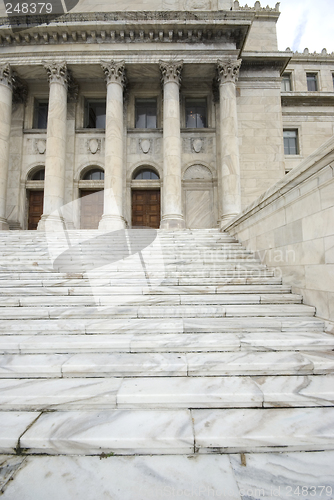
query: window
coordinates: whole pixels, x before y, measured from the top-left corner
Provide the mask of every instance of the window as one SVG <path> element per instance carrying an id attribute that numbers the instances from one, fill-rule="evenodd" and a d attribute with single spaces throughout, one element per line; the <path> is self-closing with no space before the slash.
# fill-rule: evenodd
<path id="1" fill-rule="evenodd" d="M 185 104 L 186 116 L 186 128 L 207 128 L 207 102 L 206 98 L 186 98 Z"/>
<path id="2" fill-rule="evenodd" d="M 101 129 L 105 129 L 106 115 L 106 99 L 87 99 L 85 102 L 85 111 L 84 128 Z"/>
<path id="3" fill-rule="evenodd" d="M 146 99 L 142 98 L 135 99 L 135 128 L 150 129 L 157 129 L 157 100 L 154 98 L 150 98 Z"/>
<path id="4" fill-rule="evenodd" d="M 159 176 L 154 170 L 150 169 L 142 169 L 134 175 L 134 180 L 155 180 L 159 179 Z"/>
<path id="5" fill-rule="evenodd" d="M 104 180 L 104 171 L 99 169 L 92 169 L 85 173 L 83 177 L 83 180 Z"/>
<path id="6" fill-rule="evenodd" d="M 332 77 L 333 87 L 334 89 L 334 73 L 332 73 Z"/>
<path id="7" fill-rule="evenodd" d="M 31 180 L 36 181 L 44 181 L 45 179 L 45 169 L 43 168 L 33 173 L 31 177 Z"/>
<path id="8" fill-rule="evenodd" d="M 307 80 L 307 87 L 308 91 L 317 91 L 318 89 L 317 74 L 315 73 L 308 73 L 306 74 Z"/>
<path id="9" fill-rule="evenodd" d="M 283 132 L 284 146 L 284 154 L 287 155 L 297 155 L 298 153 L 298 131 L 296 130 L 284 130 Z"/>
<path id="10" fill-rule="evenodd" d="M 291 79 L 291 74 L 289 73 L 284 73 L 282 79 L 281 86 L 281 90 L 284 92 L 288 92 L 292 90 Z"/>
<path id="11" fill-rule="evenodd" d="M 35 99 L 34 104 L 33 129 L 45 129 L 47 128 L 48 106 L 48 100 L 45 100 Z"/>

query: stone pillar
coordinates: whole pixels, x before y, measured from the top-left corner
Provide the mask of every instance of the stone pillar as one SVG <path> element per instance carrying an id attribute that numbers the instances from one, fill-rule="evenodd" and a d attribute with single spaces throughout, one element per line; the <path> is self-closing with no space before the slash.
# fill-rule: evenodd
<path id="1" fill-rule="evenodd" d="M 220 171 L 221 189 L 219 195 L 221 199 L 220 208 L 220 223 L 222 228 L 231 219 L 241 211 L 240 169 L 239 158 L 238 133 L 236 95 L 236 82 L 238 77 L 241 60 L 234 60 L 230 59 L 226 61 L 218 60 L 218 73 L 220 104 L 220 140 L 221 158 Z"/>
<path id="2" fill-rule="evenodd" d="M 124 145 L 123 140 L 124 131 L 123 130 L 123 92 L 126 80 L 125 73 L 125 66 L 124 61 L 119 62 L 111 61 L 102 63 L 102 68 L 106 76 L 107 90 L 106 113 L 105 148 L 105 169 L 104 192 L 104 212 L 99 225 L 99 229 L 108 230 L 118 230 L 126 227 L 126 223 L 123 215 L 123 177 L 124 173 L 123 154 Z"/>
<path id="3" fill-rule="evenodd" d="M 44 201 L 43 214 L 38 226 L 38 230 L 62 230 L 64 227 L 64 221 L 62 209 L 64 203 L 65 181 L 66 141 L 67 96 L 67 67 L 65 62 L 58 63 L 55 62 L 45 65 L 48 76 L 50 85 L 48 114 L 45 168 Z"/>
<path id="4" fill-rule="evenodd" d="M 179 89 L 181 82 L 181 74 L 183 65 L 183 61 L 171 62 L 166 62 L 160 61 L 160 68 L 162 77 L 163 89 L 163 181 L 162 204 L 162 213 L 161 228 L 169 230 L 181 229 L 185 227 L 185 223 L 182 208 L 181 160 L 180 110 Z"/>
<path id="5" fill-rule="evenodd" d="M 12 106 L 12 90 L 13 86 L 12 79 L 12 72 L 9 64 L 1 64 L 0 67 L 0 230 L 5 230 L 9 228 L 6 218 L 7 181 L 9 165 L 9 143 L 11 126 Z"/>

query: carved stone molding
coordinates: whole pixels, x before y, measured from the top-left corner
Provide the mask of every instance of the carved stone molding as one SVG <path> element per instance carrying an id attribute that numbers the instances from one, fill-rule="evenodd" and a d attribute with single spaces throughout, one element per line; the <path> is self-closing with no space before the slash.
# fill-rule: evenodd
<path id="1" fill-rule="evenodd" d="M 36 139 L 34 142 L 34 153 L 37 154 L 45 154 L 46 148 L 46 139 Z"/>
<path id="2" fill-rule="evenodd" d="M 7 86 L 12 89 L 13 87 L 13 77 L 11 68 L 9 64 L 5 63 L 6 64 L 0 64 L 0 83 Z"/>
<path id="3" fill-rule="evenodd" d="M 20 78 L 14 71 L 13 74 L 12 78 L 13 92 L 13 102 L 16 103 L 22 103 L 26 104 L 27 103 L 28 93 L 28 87 L 25 81 Z"/>
<path id="4" fill-rule="evenodd" d="M 183 61 L 169 61 L 171 62 L 160 61 L 161 80 L 163 84 L 170 82 L 174 82 L 178 84 L 179 86 L 181 83 L 182 77 Z"/>
<path id="5" fill-rule="evenodd" d="M 55 82 L 60 83 L 66 86 L 67 88 L 68 82 L 68 74 L 66 62 L 63 61 L 61 62 L 44 63 L 44 68 L 46 69 L 49 81 L 50 84 Z"/>
<path id="6" fill-rule="evenodd" d="M 74 79 L 72 74 L 70 70 L 67 70 L 67 74 L 68 94 L 68 101 L 71 102 L 78 102 L 79 86 L 76 80 Z"/>
<path id="7" fill-rule="evenodd" d="M 100 62 L 105 75 L 105 80 L 107 84 L 112 83 L 117 83 L 121 85 L 124 89 L 126 85 L 127 80 L 126 79 L 126 73 L 125 64 L 124 60 L 118 62 L 113 60 L 109 62 Z"/>
<path id="8" fill-rule="evenodd" d="M 218 74 L 218 80 L 220 84 L 225 84 L 223 83 L 231 82 L 235 84 L 238 79 L 240 66 L 241 66 L 241 59 L 237 60 L 229 59 L 225 61 L 219 59 L 217 64 Z"/>

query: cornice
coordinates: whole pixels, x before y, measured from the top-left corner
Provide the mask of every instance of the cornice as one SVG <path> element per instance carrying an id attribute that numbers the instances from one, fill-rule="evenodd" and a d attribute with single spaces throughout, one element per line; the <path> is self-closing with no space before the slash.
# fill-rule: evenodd
<path id="1" fill-rule="evenodd" d="M 330 106 L 328 105 L 334 106 L 334 92 L 290 92 L 286 92 L 281 95 L 282 106 L 286 107 L 291 106 L 319 106 L 323 105 Z"/>

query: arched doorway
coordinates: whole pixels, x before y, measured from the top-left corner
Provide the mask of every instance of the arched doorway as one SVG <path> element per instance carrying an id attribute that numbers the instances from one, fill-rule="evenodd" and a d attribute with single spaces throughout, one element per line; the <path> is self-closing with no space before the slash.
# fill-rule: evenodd
<path id="1" fill-rule="evenodd" d="M 44 191 L 45 169 L 44 167 L 40 167 L 33 170 L 28 177 L 26 186 L 27 190 L 28 206 L 28 223 L 27 221 L 28 230 L 36 230 L 41 217 L 43 213 Z"/>
<path id="2" fill-rule="evenodd" d="M 131 185 L 132 189 L 131 193 L 132 199 L 132 228 L 147 227 L 158 229 L 160 226 L 161 213 L 160 190 L 160 178 L 158 172 L 150 167 L 142 167 L 134 172 Z"/>
<path id="3" fill-rule="evenodd" d="M 104 171 L 99 167 L 95 167 L 84 171 L 79 184 L 80 190 L 80 229 L 97 229 L 103 213 L 104 203 Z"/>

